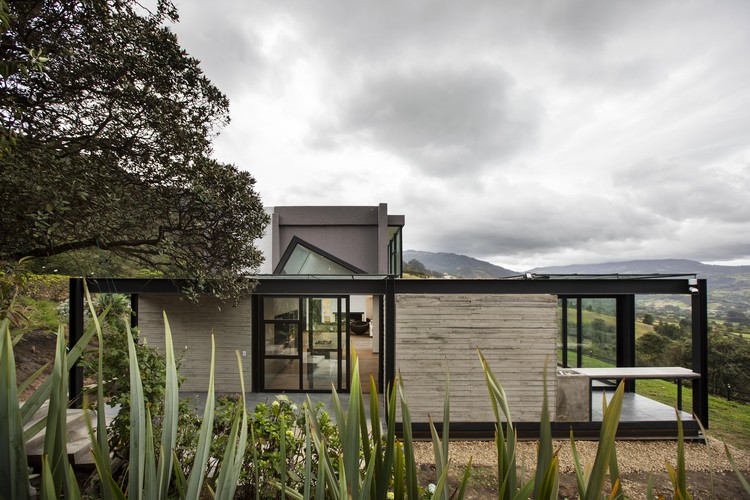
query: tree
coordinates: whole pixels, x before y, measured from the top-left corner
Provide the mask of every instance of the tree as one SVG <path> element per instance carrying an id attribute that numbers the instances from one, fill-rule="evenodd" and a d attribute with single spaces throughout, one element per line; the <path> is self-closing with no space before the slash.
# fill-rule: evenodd
<path id="1" fill-rule="evenodd" d="M 254 284 L 240 277 L 256 270 L 263 257 L 253 244 L 262 234 L 268 220 L 249 173 L 211 159 L 211 141 L 217 128 L 228 123 L 228 100 L 202 73 L 198 61 L 184 52 L 165 23 L 177 20 L 176 10 L 169 0 L 159 0 L 156 13 L 145 11 L 135 0 L 16 0 L 9 5 L 7 26 L 0 41 L 0 62 L 28 60 L 31 55 L 44 58 L 44 71 L 8 71 L 0 78 L 0 133 L 7 148 L 0 152 L 0 198 L 0 258 L 7 263 L 28 256 L 39 259 L 95 247 L 169 276 L 193 279 L 199 288 L 223 298 L 236 298 Z"/>
<path id="2" fill-rule="evenodd" d="M 645 313 L 643 319 L 643 323 L 647 325 L 653 325 L 654 323 L 654 317 L 652 314 L 648 313 Z"/>

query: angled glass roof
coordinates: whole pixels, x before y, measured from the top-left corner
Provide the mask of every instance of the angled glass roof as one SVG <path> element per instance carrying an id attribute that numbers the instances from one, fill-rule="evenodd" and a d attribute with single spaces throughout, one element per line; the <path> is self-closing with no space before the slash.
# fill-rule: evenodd
<path id="1" fill-rule="evenodd" d="M 324 275 L 349 276 L 355 274 L 362 274 L 363 271 L 296 237 L 290 243 L 279 264 L 275 273 L 283 275 Z"/>

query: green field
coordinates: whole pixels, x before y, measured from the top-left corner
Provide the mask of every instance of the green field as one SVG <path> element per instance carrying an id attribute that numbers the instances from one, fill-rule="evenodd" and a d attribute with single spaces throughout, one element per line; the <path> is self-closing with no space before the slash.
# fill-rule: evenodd
<path id="1" fill-rule="evenodd" d="M 602 320 L 609 327 L 616 328 L 616 317 L 612 315 L 595 312 L 594 311 L 582 310 L 582 320 L 584 324 L 590 323 L 597 319 Z M 639 321 L 636 321 L 636 339 L 648 332 L 653 332 L 654 330 L 653 325 L 648 325 Z M 569 318 L 575 318 L 575 308 L 569 308 Z"/>

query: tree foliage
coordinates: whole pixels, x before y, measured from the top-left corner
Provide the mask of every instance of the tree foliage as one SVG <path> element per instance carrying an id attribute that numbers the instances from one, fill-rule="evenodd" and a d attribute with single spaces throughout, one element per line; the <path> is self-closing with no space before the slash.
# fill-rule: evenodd
<path id="1" fill-rule="evenodd" d="M 160 0 L 156 12 L 150 13 L 133 0 L 16 0 L 9 4 L 0 47 L 2 61 L 0 127 L 4 147 L 0 154 L 0 198 L 0 259 L 10 262 L 28 256 L 39 259 L 87 248 L 99 248 L 171 277 L 187 277 L 221 297 L 237 297 L 253 283 L 237 278 L 254 270 L 263 258 L 252 242 L 262 235 L 267 219 L 250 174 L 211 158 L 211 142 L 218 128 L 228 122 L 228 100 L 200 70 L 199 62 L 184 51 L 165 23 L 178 20 L 175 8 L 169 1 Z M 29 64 L 38 64 L 44 63 L 44 71 L 35 71 Z"/>

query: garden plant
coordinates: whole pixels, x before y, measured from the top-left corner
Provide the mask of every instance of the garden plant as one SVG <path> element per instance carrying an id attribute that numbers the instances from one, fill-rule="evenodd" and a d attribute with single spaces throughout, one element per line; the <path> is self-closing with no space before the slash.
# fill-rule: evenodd
<path id="1" fill-rule="evenodd" d="M 28 498 L 33 477 L 27 468 L 26 441 L 45 428 L 44 458 L 38 480 L 42 498 L 198 498 L 334 498 L 372 499 L 389 498 L 464 498 L 472 464 L 465 468 L 458 485 L 451 489 L 447 481 L 450 464 L 450 419 L 449 380 L 447 374 L 441 431 L 430 421 L 437 482 L 426 490 L 419 484 L 408 403 L 400 375 L 385 396 L 385 424 L 381 419 L 374 379 L 370 378 L 370 402 L 368 416 L 355 353 L 349 402 L 345 408 L 335 390 L 332 394 L 335 421 L 309 400 L 299 407 L 282 396 L 250 413 L 246 407 L 240 355 L 237 359 L 243 392 L 236 398 L 215 400 L 213 343 L 206 402 L 202 418 L 180 424 L 179 375 L 169 323 L 165 315 L 165 379 L 158 416 L 147 402 L 134 336 L 125 322 L 129 379 L 128 437 L 122 454 L 127 464 L 116 466 L 104 417 L 105 394 L 103 382 L 96 386 L 96 422 L 90 422 L 91 447 L 96 465 L 93 481 L 80 482 L 69 462 L 66 448 L 67 374 L 94 335 L 98 338 L 97 374 L 102 375 L 107 344 L 102 327 L 109 311 L 107 307 L 98 315 L 89 296 L 90 323 L 79 343 L 67 351 L 63 328 L 59 329 L 53 372 L 25 402 L 18 404 L 18 395 L 31 381 L 16 382 L 13 346 L 19 337 L 12 338 L 9 318 L 0 319 L 0 459 L 0 498 Z M 541 410 L 540 433 L 535 472 L 527 478 L 517 465 L 517 435 L 505 393 L 482 353 L 478 352 L 496 421 L 497 477 L 498 499 L 558 498 L 560 469 L 552 442 L 546 396 Z M 603 399 L 604 416 L 595 459 L 592 464 L 580 464 L 573 435 L 570 442 L 574 458 L 580 499 L 625 498 L 618 470 L 615 442 L 624 389 L 621 383 L 608 403 Z M 686 483 L 684 451 L 680 432 L 676 467 L 667 466 L 676 498 L 691 498 Z M 24 426 L 46 401 L 50 401 L 46 419 L 24 431 Z M 728 457 L 748 495 L 750 488 L 727 449 Z M 401 410 L 402 435 L 396 433 L 397 407 Z M 648 498 L 656 498 L 652 488 Z"/>

